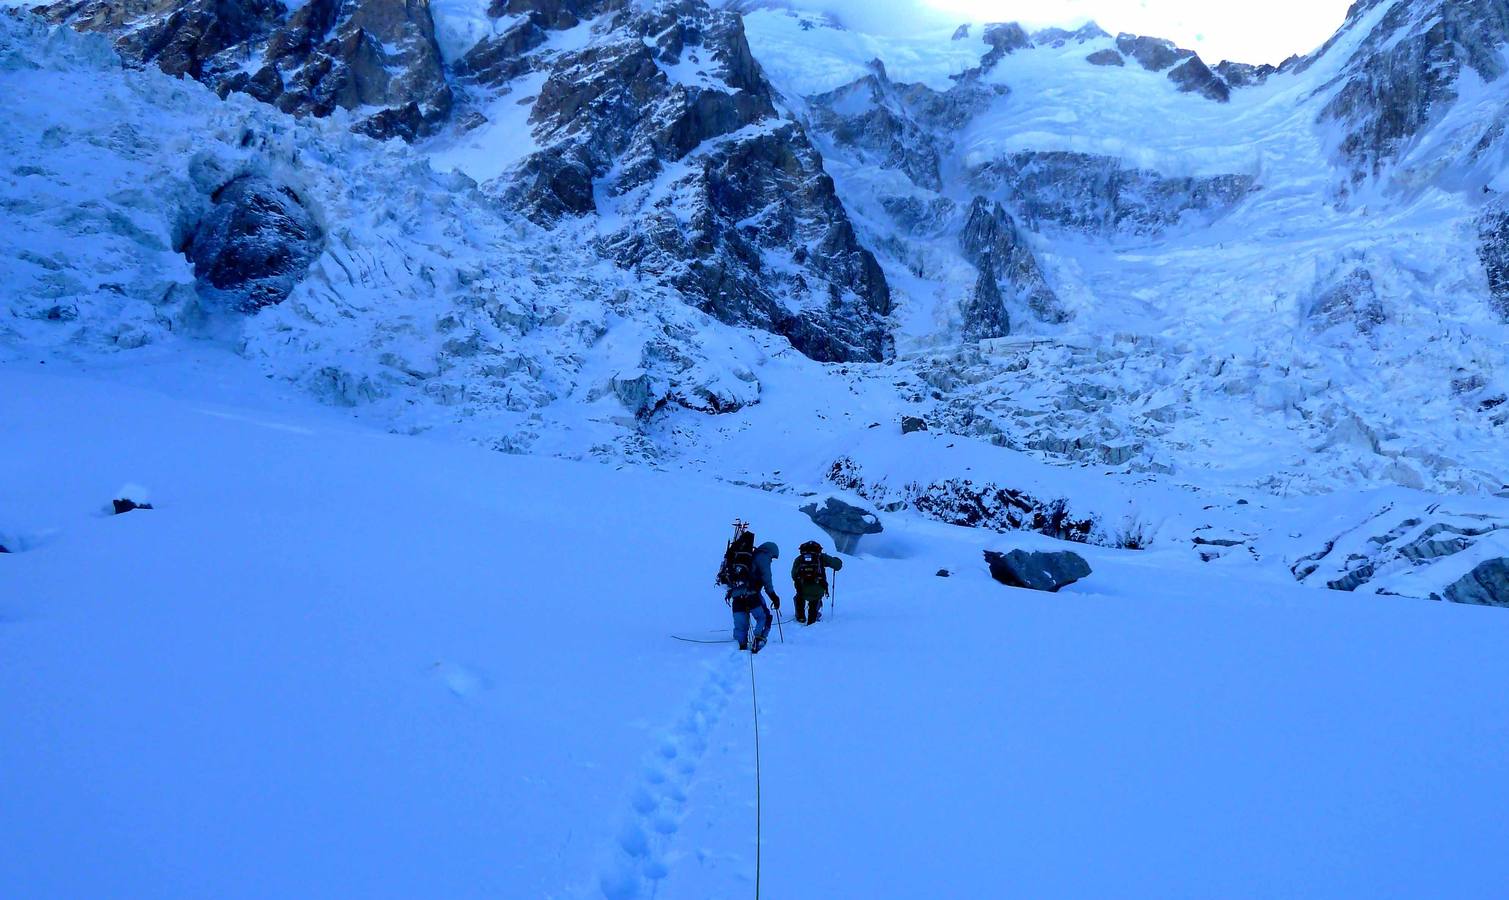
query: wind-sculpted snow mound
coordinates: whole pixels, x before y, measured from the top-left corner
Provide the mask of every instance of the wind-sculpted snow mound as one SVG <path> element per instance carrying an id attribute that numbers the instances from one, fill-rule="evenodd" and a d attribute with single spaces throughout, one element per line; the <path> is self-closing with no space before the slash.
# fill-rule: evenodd
<path id="1" fill-rule="evenodd" d="M 271 374 L 403 430 L 452 427 L 500 449 L 654 457 L 657 448 L 637 438 L 642 420 L 669 406 L 724 413 L 758 401 L 761 345 L 686 305 L 679 298 L 502 210 L 463 176 L 434 174 L 426 160 L 402 144 L 383 145 L 350 133 L 338 122 L 295 121 L 238 94 L 222 100 L 200 85 L 148 71 L 125 71 L 102 38 L 46 26 L 33 17 L 0 15 L 0 82 L 12 101 L 0 126 L 6 164 L 0 185 L 7 226 L 0 234 L 0 275 L 9 290 L 9 315 L 0 320 L 0 350 L 9 355 L 56 353 L 80 358 L 204 340 L 231 348 Z"/>

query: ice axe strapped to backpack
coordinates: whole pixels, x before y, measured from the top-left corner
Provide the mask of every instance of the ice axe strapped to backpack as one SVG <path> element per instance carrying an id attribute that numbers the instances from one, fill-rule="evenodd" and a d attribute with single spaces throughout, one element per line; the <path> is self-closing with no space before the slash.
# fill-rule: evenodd
<path id="1" fill-rule="evenodd" d="M 733 524 L 734 534 L 726 546 L 723 559 L 715 581 L 717 586 L 731 587 L 732 585 L 729 579 L 729 572 L 735 551 L 735 544 L 746 544 L 752 549 L 753 537 L 748 530 L 750 523 L 736 518 Z"/>

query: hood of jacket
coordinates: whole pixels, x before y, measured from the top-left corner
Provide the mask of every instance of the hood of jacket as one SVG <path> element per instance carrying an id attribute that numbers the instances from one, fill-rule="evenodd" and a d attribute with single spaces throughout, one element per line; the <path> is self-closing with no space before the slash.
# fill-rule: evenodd
<path id="1" fill-rule="evenodd" d="M 766 542 L 757 547 L 757 552 L 768 555 L 773 560 L 779 558 L 779 550 L 777 545 L 773 542 Z"/>

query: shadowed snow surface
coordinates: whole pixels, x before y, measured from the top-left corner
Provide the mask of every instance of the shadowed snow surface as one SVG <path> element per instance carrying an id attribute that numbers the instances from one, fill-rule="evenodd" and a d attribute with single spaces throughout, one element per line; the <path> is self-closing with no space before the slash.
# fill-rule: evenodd
<path id="1" fill-rule="evenodd" d="M 752 890 L 754 789 L 748 662 L 727 646 L 679 643 L 669 634 L 720 635 L 728 616 L 710 580 L 727 523 L 740 515 L 789 551 L 812 534 L 793 497 L 717 485 L 698 478 L 510 456 L 357 430 L 331 411 L 278 400 L 266 387 L 233 384 L 240 406 L 201 390 L 185 400 L 72 376 L 20 372 L 0 369 L 0 491 L 7 528 L 26 527 L 34 546 L 0 559 L 0 716 L 12 725 L 0 748 L 0 879 L 11 896 L 479 896 L 740 897 Z M 1497 610 L 1301 589 L 1284 575 L 1200 565 L 1179 551 L 1134 554 L 1081 547 L 1096 572 L 1057 596 L 1015 591 L 990 582 L 980 550 L 1053 546 L 1046 538 L 995 536 L 897 516 L 843 571 L 828 622 L 809 630 L 792 624 L 757 662 L 763 730 L 764 889 L 770 896 L 1403 895 L 1493 896 L 1509 875 L 1496 838 L 1509 791 L 1505 640 L 1509 621 Z M 107 517 L 100 508 L 130 481 L 149 489 L 157 509 Z"/>

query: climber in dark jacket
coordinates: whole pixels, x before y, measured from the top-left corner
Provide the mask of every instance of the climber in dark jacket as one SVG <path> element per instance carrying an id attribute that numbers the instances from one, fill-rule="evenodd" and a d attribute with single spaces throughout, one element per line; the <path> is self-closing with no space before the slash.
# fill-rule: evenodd
<path id="1" fill-rule="evenodd" d="M 771 562 L 779 557 L 778 545 L 770 541 L 755 548 L 753 532 L 744 531 L 729 550 L 720 580 L 728 585 L 727 597 L 734 617 L 734 636 L 741 650 L 747 648 L 757 653 L 765 644 L 772 625 L 771 610 L 765 604 L 763 594 L 768 596 L 775 610 L 780 610 L 780 599 L 774 591 Z M 751 615 L 755 619 L 756 629 L 751 643 L 749 632 Z"/>
<path id="2" fill-rule="evenodd" d="M 825 554 L 820 543 L 810 540 L 800 546 L 798 555 L 792 564 L 791 573 L 794 588 L 796 621 L 809 625 L 820 621 L 823 599 L 830 591 L 825 569 L 837 571 L 843 567 L 843 559 Z"/>

